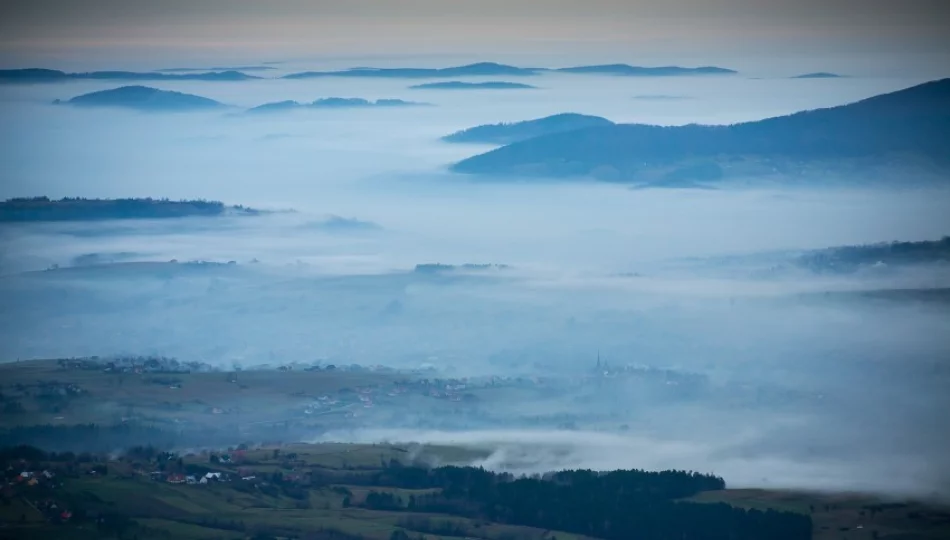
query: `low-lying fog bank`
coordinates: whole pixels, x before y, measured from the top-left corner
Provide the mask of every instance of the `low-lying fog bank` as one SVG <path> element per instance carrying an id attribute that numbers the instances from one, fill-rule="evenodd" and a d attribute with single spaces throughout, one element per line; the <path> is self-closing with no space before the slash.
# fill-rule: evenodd
<path id="1" fill-rule="evenodd" d="M 689 470 L 714 473 L 725 478 L 729 488 L 780 488 L 822 491 L 852 491 L 887 495 L 950 500 L 946 465 L 937 454 L 920 454 L 909 450 L 903 455 L 843 452 L 837 455 L 824 454 L 820 451 L 771 454 L 755 450 L 756 438 L 749 433 L 732 431 L 730 426 L 722 426 L 718 436 L 687 439 L 612 434 L 586 431 L 534 431 L 530 430 L 450 432 L 372 429 L 353 433 L 331 433 L 313 442 L 344 440 L 363 443 L 412 443 L 456 446 L 490 453 L 488 457 L 463 463 L 518 474 L 533 474 L 565 469 L 612 470 L 616 469 Z M 789 430 L 785 436 L 802 444 L 799 434 Z"/>

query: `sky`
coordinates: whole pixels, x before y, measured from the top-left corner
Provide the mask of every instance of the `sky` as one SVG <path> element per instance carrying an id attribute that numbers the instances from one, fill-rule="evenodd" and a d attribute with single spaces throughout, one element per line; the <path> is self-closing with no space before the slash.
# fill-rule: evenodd
<path id="1" fill-rule="evenodd" d="M 0 62 L 8 66 L 76 60 L 112 62 L 182 58 L 258 61 L 288 57 L 330 57 L 428 55 L 435 64 L 446 55 L 475 58 L 489 54 L 498 59 L 528 57 L 553 61 L 668 61 L 679 60 L 712 63 L 718 59 L 806 57 L 821 55 L 875 63 L 890 62 L 936 73 L 950 63 L 950 7 L 943 0 L 807 0 L 796 2 L 758 2 L 750 0 L 671 0 L 662 2 L 639 0 L 401 0 L 366 0 L 334 1 L 274 0 L 267 2 L 243 0 L 84 0 L 5 0 L 0 7 Z"/>

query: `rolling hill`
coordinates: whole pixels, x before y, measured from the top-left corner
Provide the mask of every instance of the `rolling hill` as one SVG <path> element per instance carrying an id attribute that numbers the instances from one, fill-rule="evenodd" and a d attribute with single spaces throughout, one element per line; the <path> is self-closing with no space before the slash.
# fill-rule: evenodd
<path id="1" fill-rule="evenodd" d="M 794 171 L 816 164 L 824 168 L 862 166 L 868 164 L 900 165 L 911 162 L 932 167 L 950 166 L 950 79 L 943 79 L 846 105 L 731 125 L 690 125 L 670 127 L 634 124 L 619 124 L 545 135 L 518 142 L 456 163 L 450 168 L 458 173 L 505 176 L 554 177 L 586 176 L 613 181 L 651 181 L 672 174 L 680 181 L 715 180 L 730 171 Z"/>
<path id="2" fill-rule="evenodd" d="M 53 103 L 64 103 L 70 105 L 82 107 L 117 107 L 154 112 L 178 112 L 211 110 L 224 107 L 223 104 L 214 100 L 194 95 L 142 86 L 126 86 L 113 89 L 98 91 L 78 96 L 64 102 L 58 100 Z"/>

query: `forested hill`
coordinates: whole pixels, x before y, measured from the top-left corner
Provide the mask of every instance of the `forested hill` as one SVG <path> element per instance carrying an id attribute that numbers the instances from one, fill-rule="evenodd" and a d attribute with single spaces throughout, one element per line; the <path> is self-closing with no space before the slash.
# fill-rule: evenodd
<path id="1" fill-rule="evenodd" d="M 459 162 L 451 168 L 460 173 L 511 176 L 592 176 L 608 180 L 635 181 L 640 173 L 651 168 L 675 166 L 685 163 L 710 163 L 715 166 L 735 167 L 743 162 L 844 164 L 850 159 L 883 160 L 900 163 L 904 160 L 921 160 L 941 166 L 950 166 L 950 79 L 943 79 L 846 105 L 739 124 L 718 126 L 692 125 L 671 127 L 631 124 L 598 127 L 542 136 L 515 143 Z"/>
<path id="2" fill-rule="evenodd" d="M 245 215 L 257 215 L 259 211 L 241 206 L 229 206 L 217 201 L 191 200 L 174 201 L 166 199 L 139 198 L 109 199 L 64 198 L 57 200 L 44 197 L 15 198 L 0 202 L 0 222 L 65 221 L 81 221 L 119 219 L 146 219 L 175 218 L 193 216 L 220 216 L 228 214 Z"/>
<path id="3" fill-rule="evenodd" d="M 69 105 L 81 107 L 118 107 L 150 112 L 171 112 L 202 111 L 218 109 L 224 107 L 222 103 L 204 97 L 173 91 L 162 90 L 143 86 L 126 86 L 118 88 L 93 92 L 77 96 L 65 102 L 57 100 L 55 104 L 65 103 Z"/>
<path id="4" fill-rule="evenodd" d="M 482 143 L 507 144 L 549 134 L 588 128 L 615 125 L 611 121 L 601 117 L 572 113 L 563 113 L 542 118 L 511 123 L 504 123 L 476 126 L 446 136 L 442 139 L 447 142 L 460 143 Z"/>
<path id="5" fill-rule="evenodd" d="M 368 485 L 420 490 L 436 488 L 440 491 L 416 494 L 405 500 L 386 491 L 372 491 L 365 499 L 364 507 L 379 510 L 451 514 L 501 523 L 570 532 L 609 540 L 650 539 L 711 540 L 811 539 L 812 523 L 808 516 L 784 512 L 745 510 L 722 504 L 713 505 L 682 502 L 678 500 L 706 491 L 725 489 L 725 482 L 719 477 L 684 471 L 649 472 L 636 470 L 621 470 L 602 473 L 586 470 L 568 470 L 535 477 L 518 477 L 471 467 L 442 467 L 435 469 L 399 466 L 396 462 L 381 472 L 363 478 Z"/>

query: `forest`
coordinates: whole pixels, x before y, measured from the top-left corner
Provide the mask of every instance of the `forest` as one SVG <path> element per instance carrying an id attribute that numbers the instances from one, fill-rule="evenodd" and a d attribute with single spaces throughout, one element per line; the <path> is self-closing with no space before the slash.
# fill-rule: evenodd
<path id="1" fill-rule="evenodd" d="M 442 467 L 434 469 L 401 466 L 394 462 L 387 469 L 372 476 L 371 484 L 409 489 L 437 488 L 438 491 L 404 500 L 390 493 L 372 491 L 365 499 L 366 508 L 458 515 L 497 522 L 570 532 L 608 539 L 730 539 L 811 539 L 812 522 L 809 517 L 794 513 L 737 509 L 725 504 L 700 504 L 677 501 L 704 491 L 726 489 L 724 479 L 715 476 L 683 471 L 650 472 L 635 470 L 620 470 L 603 473 L 587 470 L 562 471 L 534 477 L 521 477 L 470 467 Z"/>
<path id="2" fill-rule="evenodd" d="M 38 197 L 13 198 L 0 202 L 0 222 L 75 221 L 84 221 L 118 219 L 153 219 L 198 216 L 219 216 L 229 213 L 243 215 L 257 215 L 259 211 L 241 206 L 228 206 L 218 201 L 194 200 L 185 200 L 175 201 L 167 199 L 137 198 L 105 199 L 68 197 L 57 200 L 43 196 Z"/>

